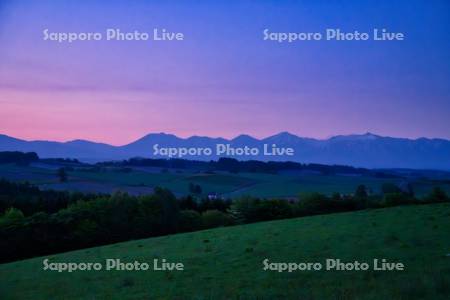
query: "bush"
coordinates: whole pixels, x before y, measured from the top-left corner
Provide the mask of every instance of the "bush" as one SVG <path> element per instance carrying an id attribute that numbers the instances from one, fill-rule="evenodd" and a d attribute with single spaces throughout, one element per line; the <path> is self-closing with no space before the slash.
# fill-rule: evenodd
<path id="1" fill-rule="evenodd" d="M 197 211 L 191 210 L 183 210 L 180 212 L 178 228 L 180 232 L 184 232 L 197 230 L 202 228 L 202 216 Z"/>
<path id="2" fill-rule="evenodd" d="M 434 187 L 430 194 L 429 195 L 426 200 L 430 202 L 444 202 L 449 201 L 449 199 L 446 193 L 442 188 L 438 187 Z"/>
<path id="3" fill-rule="evenodd" d="M 265 200 L 260 202 L 257 209 L 258 219 L 262 221 L 263 220 L 270 220 L 288 218 L 293 217 L 293 210 L 292 206 L 288 201 L 284 200 L 279 200 L 273 199 L 275 200 Z"/>
<path id="4" fill-rule="evenodd" d="M 12 208 L 7 209 L 4 214 L 0 217 L 0 222 L 1 224 L 18 222 L 18 221 L 22 221 L 24 219 L 24 215 L 21 210 L 17 209 L 12 207 Z"/>
<path id="5" fill-rule="evenodd" d="M 198 205 L 196 200 L 190 195 L 184 197 L 179 200 L 179 205 L 180 209 L 185 210 L 194 210 L 198 211 Z"/>
<path id="6" fill-rule="evenodd" d="M 233 203 L 231 207 L 231 210 L 235 212 L 241 218 L 243 218 L 244 222 L 247 223 L 254 222 L 260 220 L 258 213 L 258 208 L 261 201 L 260 199 L 251 197 L 249 196 L 243 196 L 243 197 L 236 199 Z"/>
<path id="7" fill-rule="evenodd" d="M 67 174 L 65 168 L 59 168 L 57 172 L 58 177 L 60 182 L 66 182 L 67 180 Z"/>
<path id="8" fill-rule="evenodd" d="M 330 202 L 328 198 L 324 195 L 319 193 L 311 193 L 300 197 L 299 202 L 299 206 L 300 214 L 303 215 L 319 214 L 327 212 L 330 210 Z"/>
<path id="9" fill-rule="evenodd" d="M 211 228 L 223 226 L 227 226 L 232 224 L 232 218 L 226 214 L 218 210 L 207 210 L 209 211 L 205 211 L 202 215 L 202 223 L 204 228 Z"/>
<path id="10" fill-rule="evenodd" d="M 388 193 L 384 195 L 382 202 L 382 206 L 394 206 L 408 204 L 410 204 L 414 201 L 407 194 L 399 192 L 394 192 L 396 193 Z"/>

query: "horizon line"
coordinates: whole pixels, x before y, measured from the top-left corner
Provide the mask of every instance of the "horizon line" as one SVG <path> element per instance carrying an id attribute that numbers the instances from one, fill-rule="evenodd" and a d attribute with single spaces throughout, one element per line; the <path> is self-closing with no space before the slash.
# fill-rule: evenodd
<path id="1" fill-rule="evenodd" d="M 280 131 L 280 132 L 265 136 L 265 137 L 258 138 L 249 134 L 243 133 L 236 135 L 231 138 L 227 138 L 220 136 L 196 135 L 197 134 L 186 136 L 184 137 L 173 133 L 161 132 L 152 132 L 145 134 L 138 138 L 129 142 L 122 144 L 112 144 L 105 142 L 94 140 L 79 138 L 61 141 L 62 140 L 38 139 L 31 139 L 14 136 L 0 132 L 0 136 L 5 136 L 10 138 L 27 142 L 45 142 L 68 143 L 72 142 L 81 141 L 99 144 L 103 144 L 116 147 L 120 147 L 128 145 L 138 141 L 152 134 L 157 135 L 168 135 L 176 137 L 176 138 L 185 140 L 196 137 L 199 138 L 222 139 L 230 141 L 242 136 L 246 136 L 253 139 L 261 141 L 265 139 L 284 134 L 292 135 L 298 138 L 309 139 L 320 141 L 326 141 L 338 137 L 361 136 L 367 136 L 369 135 L 380 138 L 388 138 L 412 140 L 413 141 L 424 139 L 431 140 L 441 140 L 450 141 L 450 139 L 439 137 L 424 137 L 424 136 L 413 138 L 397 136 L 381 135 L 367 131 L 368 132 L 362 133 L 336 134 L 325 138 L 319 138 L 303 136 L 299 135 L 286 131 Z"/>

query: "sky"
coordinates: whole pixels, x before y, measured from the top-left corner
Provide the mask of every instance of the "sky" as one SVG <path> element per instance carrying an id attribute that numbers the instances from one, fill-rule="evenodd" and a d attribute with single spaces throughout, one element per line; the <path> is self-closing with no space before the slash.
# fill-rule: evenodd
<path id="1" fill-rule="evenodd" d="M 381 135 L 412 138 L 425 137 L 450 139 L 450 1 L 158 1 L 14 1 L 0 0 L 0 133 L 20 138 L 63 141 L 83 139 L 119 145 L 128 143 L 149 133 L 164 132 L 184 137 L 195 135 L 230 138 L 244 133 L 260 138 L 284 131 L 307 137 L 324 138 L 336 135 L 370 132 Z M 323 32 L 328 28 L 339 28 L 345 32 L 370 32 L 375 28 L 404 33 L 404 41 L 307 41 L 284 43 L 263 40 L 263 29 L 273 32 Z M 53 32 L 104 32 L 109 28 L 117 28 L 123 32 L 136 31 L 152 33 L 154 28 L 184 33 L 184 41 L 81 41 L 61 43 L 43 40 L 43 29 Z"/>

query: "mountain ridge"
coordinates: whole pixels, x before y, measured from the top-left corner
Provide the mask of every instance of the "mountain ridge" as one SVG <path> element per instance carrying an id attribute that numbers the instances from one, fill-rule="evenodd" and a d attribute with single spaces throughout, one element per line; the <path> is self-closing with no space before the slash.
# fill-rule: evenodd
<path id="1" fill-rule="evenodd" d="M 340 137 L 356 137 L 373 136 L 378 138 L 382 138 L 401 139 L 413 141 L 424 140 L 437 140 L 450 142 L 450 139 L 441 138 L 437 137 L 423 137 L 414 138 L 400 137 L 386 136 L 380 135 L 370 132 L 359 134 L 356 133 L 352 134 L 345 134 L 335 135 L 325 138 L 302 137 L 287 131 L 281 131 L 281 132 L 262 138 L 257 138 L 251 135 L 247 134 L 239 134 L 232 138 L 215 137 L 211 137 L 203 135 L 194 135 L 186 137 L 181 137 L 174 134 L 167 133 L 163 132 L 155 133 L 150 133 L 143 136 L 131 142 L 121 145 L 115 146 L 104 142 L 92 141 L 82 138 L 64 141 L 55 141 L 43 139 L 29 140 L 21 138 L 17 138 L 7 134 L 0 133 L 0 138 L 7 138 L 27 142 L 44 142 L 67 143 L 78 141 L 87 142 L 97 144 L 101 144 L 108 145 L 114 147 L 122 147 L 136 142 L 143 139 L 156 136 L 169 136 L 177 138 L 183 140 L 187 140 L 193 138 L 224 139 L 222 140 L 231 141 L 237 138 L 245 136 L 257 140 L 262 141 L 270 138 L 275 137 L 286 135 L 302 139 L 314 140 L 319 141 L 325 141 Z"/>
<path id="2" fill-rule="evenodd" d="M 80 139 L 63 142 L 40 140 L 29 141 L 9 136 L 4 134 L 0 134 L 0 151 L 13 151 L 36 152 L 40 157 L 47 158 L 51 157 L 76 158 L 82 161 L 92 162 L 127 159 L 132 157 L 159 158 L 168 158 L 163 156 L 153 155 L 153 148 L 156 143 L 161 147 L 210 148 L 215 149 L 217 144 L 228 144 L 232 147 L 254 147 L 262 149 L 264 144 L 293 148 L 295 155 L 268 156 L 261 155 L 253 156 L 229 156 L 242 160 L 254 159 L 259 160 L 293 161 L 305 163 L 339 164 L 370 168 L 409 168 L 450 170 L 450 140 L 439 138 L 420 138 L 414 139 L 383 136 L 368 132 L 363 134 L 338 135 L 325 139 L 320 139 L 301 137 L 283 130 L 283 132 L 259 139 L 246 134 L 242 134 L 230 139 L 218 137 L 214 138 L 196 135 L 184 138 L 172 134 L 162 133 L 150 133 L 130 143 L 120 146 Z M 218 159 L 217 155 L 204 156 L 200 155 L 188 155 L 183 157 L 187 159 L 205 160 Z"/>

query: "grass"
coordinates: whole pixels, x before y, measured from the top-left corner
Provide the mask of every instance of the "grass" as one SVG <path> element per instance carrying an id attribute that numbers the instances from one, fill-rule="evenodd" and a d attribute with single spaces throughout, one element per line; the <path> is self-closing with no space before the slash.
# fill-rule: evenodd
<path id="1" fill-rule="evenodd" d="M 326 194 L 337 192 L 346 194 L 353 193 L 358 185 L 363 184 L 376 193 L 380 191 L 383 182 L 396 182 L 400 180 L 378 178 L 366 176 L 353 176 L 337 175 L 331 176 L 316 174 L 286 173 L 276 174 L 254 173 L 241 173 L 235 174 L 220 172 L 214 174 L 200 173 L 190 170 L 177 171 L 172 169 L 163 172 L 153 169 L 149 171 L 137 169 L 127 173 L 112 169 L 94 172 L 74 171 L 69 171 L 69 183 L 60 184 L 55 169 L 35 166 L 24 167 L 8 164 L 10 165 L 0 165 L 0 176 L 10 180 L 25 181 L 40 185 L 48 185 L 49 188 L 96 192 L 111 192 L 118 189 L 130 192 L 145 193 L 155 186 L 161 186 L 169 189 L 178 195 L 184 195 L 189 193 L 189 182 L 201 185 L 204 194 L 213 193 L 219 193 L 226 197 L 235 197 L 243 195 L 249 195 L 266 198 L 285 197 L 295 197 L 302 193 L 319 191 Z M 426 179 L 415 179 L 412 183 L 416 195 L 421 196 L 430 192 L 437 183 Z M 450 194 L 450 184 L 440 182 L 440 186 Z"/>
<path id="2" fill-rule="evenodd" d="M 185 271 L 174 272 L 142 271 L 91 271 L 67 273 L 42 271 L 42 258 L 38 258 L 0 265 L 0 292 L 3 299 L 448 299 L 450 295 L 450 204 L 435 204 L 431 205 L 409 206 L 309 217 L 222 228 L 121 243 L 49 256 L 52 262 L 103 262 L 107 258 L 118 258 L 124 261 L 151 262 L 155 257 L 184 263 Z M 372 271 L 301 271 L 289 273 L 262 271 L 262 261 L 266 258 L 278 262 L 324 262 L 326 258 L 338 258 L 344 261 L 370 262 L 375 258 L 385 258 L 391 261 L 402 262 L 406 267 L 405 271 L 390 272 Z"/>
<path id="3" fill-rule="evenodd" d="M 237 190 L 249 185 L 255 184 L 258 181 L 242 176 L 235 175 L 229 174 L 203 174 L 203 173 L 184 177 L 178 180 L 176 180 L 163 186 L 171 190 L 186 194 L 189 193 L 189 188 L 188 190 L 189 183 L 192 183 L 200 185 L 204 194 L 213 193 L 227 194 L 232 191 Z"/>
<path id="4" fill-rule="evenodd" d="M 0 164 L 0 178 L 4 178 L 15 181 L 27 181 L 36 184 L 49 183 L 57 181 L 56 171 L 32 166 L 20 166 L 13 164 Z"/>
<path id="5" fill-rule="evenodd" d="M 268 198 L 275 197 L 289 197 L 296 196 L 302 193 L 321 191 L 322 193 L 331 194 L 335 192 L 344 193 L 353 193 L 358 185 L 363 184 L 369 188 L 376 192 L 380 190 L 382 184 L 390 180 L 364 176 L 349 176 L 341 175 L 329 176 L 313 174 L 292 175 L 276 174 L 250 174 L 241 175 L 260 182 L 246 189 L 239 190 L 229 195 L 232 196 L 237 196 L 245 194 L 249 194 L 255 196 Z"/>
<path id="6" fill-rule="evenodd" d="M 139 171 L 135 171 L 127 173 L 121 172 L 108 171 L 94 172 L 88 172 L 77 171 L 73 172 L 69 172 L 69 175 L 77 178 L 99 182 L 108 183 L 118 184 L 123 185 L 144 185 L 153 186 L 162 185 L 173 180 L 178 179 L 182 176 L 181 175 L 170 173 L 151 173 Z"/>

